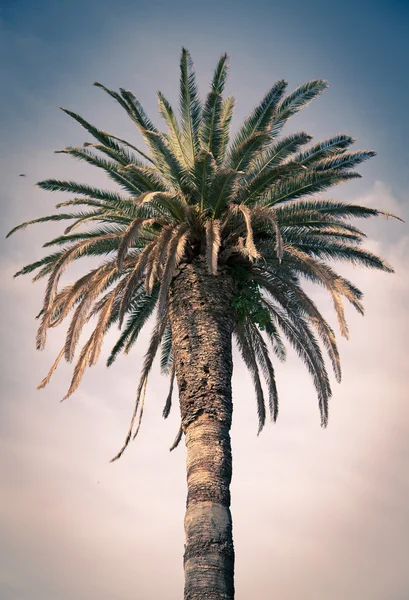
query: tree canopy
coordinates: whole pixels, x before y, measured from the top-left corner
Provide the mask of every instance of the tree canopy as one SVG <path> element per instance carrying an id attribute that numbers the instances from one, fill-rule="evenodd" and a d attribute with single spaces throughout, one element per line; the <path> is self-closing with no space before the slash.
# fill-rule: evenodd
<path id="1" fill-rule="evenodd" d="M 21 269 L 15 276 L 34 273 L 34 281 L 48 278 L 37 337 L 37 349 L 44 348 L 48 329 L 59 325 L 71 314 L 64 345 L 40 387 L 45 387 L 61 359 L 73 361 L 84 325 L 93 319 L 95 326 L 77 358 L 67 398 L 76 390 L 87 366 L 96 364 L 105 334 L 113 324 L 121 326 L 121 334 L 107 361 L 110 366 L 120 352 L 129 352 L 150 316 L 155 312 L 155 324 L 143 364 L 131 424 L 119 456 L 138 431 L 142 419 L 145 386 L 155 356 L 160 350 L 162 371 L 170 375 L 170 389 L 162 415 L 169 415 L 175 375 L 168 311 L 168 290 L 180 264 L 200 259 L 206 261 L 210 273 L 219 277 L 221 264 L 229 268 L 237 284 L 232 310 L 236 312 L 235 339 L 255 385 L 260 432 L 266 421 L 266 397 L 271 418 L 277 420 L 278 398 L 273 361 L 286 358 L 284 339 L 290 343 L 309 369 L 317 392 L 322 426 L 326 426 L 331 389 L 321 345 L 329 356 L 337 381 L 342 375 L 334 332 L 302 286 L 303 279 L 324 287 L 331 296 L 342 336 L 349 336 L 342 303 L 346 300 L 363 314 L 362 293 L 355 285 L 337 273 L 330 264 L 337 260 L 391 272 L 392 268 L 361 245 L 366 235 L 349 222 L 353 219 L 388 214 L 371 208 L 321 197 L 322 191 L 360 176 L 354 168 L 376 154 L 370 150 L 351 150 L 355 138 L 343 133 L 313 144 L 311 135 L 303 131 L 283 136 L 282 130 L 289 119 L 321 94 L 329 86 L 323 79 L 308 81 L 289 93 L 284 79 L 274 84 L 232 137 L 230 130 L 235 98 L 224 94 L 228 65 L 227 54 L 220 57 L 204 102 L 200 101 L 192 60 L 187 50 L 182 50 L 180 65 L 180 107 L 178 116 L 162 93 L 158 91 L 158 107 L 167 129 L 163 132 L 154 125 L 133 93 L 123 88 L 116 92 L 99 83 L 94 84 L 119 104 L 142 135 L 146 146 L 144 150 L 95 126 L 71 110 L 61 109 L 89 133 L 93 141 L 59 151 L 100 169 L 118 186 L 118 191 L 100 189 L 84 183 L 49 179 L 37 183 L 42 190 L 69 192 L 73 198 L 57 204 L 57 212 L 16 226 L 9 235 L 32 224 L 53 221 L 70 221 L 63 234 L 43 244 L 53 252 Z M 66 267 L 81 257 L 100 257 L 100 264 L 69 285 L 58 287 Z M 262 376 L 268 392 L 263 391 Z"/>

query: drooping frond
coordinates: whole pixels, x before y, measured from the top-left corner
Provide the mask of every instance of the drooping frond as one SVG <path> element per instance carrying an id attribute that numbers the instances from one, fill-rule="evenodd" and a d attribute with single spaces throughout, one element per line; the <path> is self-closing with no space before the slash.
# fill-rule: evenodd
<path id="1" fill-rule="evenodd" d="M 220 230 L 220 220 L 208 220 L 206 224 L 206 256 L 209 273 L 216 275 L 217 271 L 218 254 L 220 246 L 221 241 Z"/>
<path id="2" fill-rule="evenodd" d="M 332 394 L 324 361 L 321 352 L 314 335 L 306 321 L 299 315 L 294 312 L 289 304 L 286 305 L 285 312 L 277 306 L 266 300 L 262 300 L 269 312 L 272 321 L 278 325 L 297 353 L 303 360 L 312 376 L 318 397 L 321 416 L 321 425 L 326 427 L 328 419 L 328 401 Z M 266 284 L 266 280 L 260 280 L 264 288 Z"/>
<path id="3" fill-rule="evenodd" d="M 46 377 L 38 384 L 37 389 L 41 389 L 45 387 L 49 382 L 51 378 L 52 375 L 56 369 L 59 363 L 64 355 L 64 352 L 65 348 L 63 347 L 57 357 L 50 369 Z"/>
<path id="4" fill-rule="evenodd" d="M 247 325 L 248 338 L 254 350 L 255 355 L 264 375 L 268 387 L 269 399 L 269 409 L 271 419 L 275 422 L 278 416 L 278 395 L 275 377 L 275 371 L 269 355 L 268 349 L 264 340 L 259 330 L 254 323 L 249 322 Z"/>
<path id="5" fill-rule="evenodd" d="M 180 426 L 175 438 L 175 439 L 169 450 L 172 452 L 175 448 L 176 449 L 179 444 L 181 440 L 183 435 L 183 431 L 182 424 L 180 424 Z"/>
<path id="6" fill-rule="evenodd" d="M 172 335 L 171 330 L 170 323 L 167 323 L 164 332 L 162 340 L 161 351 L 160 368 L 162 373 L 167 374 L 169 373 L 169 371 L 173 364 L 172 349 Z"/>
<path id="7" fill-rule="evenodd" d="M 140 412 L 138 424 L 134 432 L 134 426 L 141 398 L 142 391 L 146 385 L 148 375 L 150 371 L 166 325 L 166 314 L 163 317 L 158 319 L 152 334 L 149 346 L 145 356 L 137 392 L 134 408 L 131 419 L 130 425 L 124 444 L 120 450 L 111 460 L 111 463 L 120 458 L 129 443 L 131 437 L 135 438 L 139 430 L 143 413 L 143 406 Z"/>
<path id="8" fill-rule="evenodd" d="M 245 363 L 252 377 L 253 382 L 256 394 L 257 407 L 257 411 L 259 423 L 258 433 L 259 435 L 265 424 L 266 412 L 264 396 L 259 374 L 259 369 L 257 363 L 253 346 L 244 327 L 237 325 L 234 332 L 238 347 Z"/>
<path id="9" fill-rule="evenodd" d="M 172 364 L 170 375 L 170 384 L 167 399 L 166 397 L 165 405 L 163 411 L 163 418 L 166 418 L 165 419 L 169 416 L 172 404 L 172 397 L 173 393 L 175 376 L 176 372 L 176 367 L 174 361 Z"/>
<path id="10" fill-rule="evenodd" d="M 170 286 L 174 273 L 182 258 L 187 240 L 188 234 L 188 229 L 187 224 L 184 223 L 177 228 L 169 244 L 169 248 L 166 265 L 164 266 L 158 303 L 158 314 L 159 318 L 164 318 L 164 315 L 167 304 L 169 286 Z"/>
<path id="11" fill-rule="evenodd" d="M 128 311 L 128 319 L 122 334 L 113 348 L 107 361 L 107 366 L 111 366 L 121 351 L 128 352 L 136 341 L 141 330 L 154 310 L 157 300 L 159 290 L 156 287 L 149 296 L 142 291 L 140 291 L 133 301 L 131 306 Z"/>

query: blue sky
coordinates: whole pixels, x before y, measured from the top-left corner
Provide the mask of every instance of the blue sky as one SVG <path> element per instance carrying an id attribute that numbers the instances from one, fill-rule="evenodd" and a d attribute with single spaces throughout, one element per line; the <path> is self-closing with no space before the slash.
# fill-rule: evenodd
<path id="1" fill-rule="evenodd" d="M 98 1 L 0 0 L 0 128 L 3 234 L 18 222 L 50 212 L 58 198 L 33 186 L 37 180 L 52 177 L 102 183 L 100 175 L 52 151 L 87 140 L 80 128 L 58 109 L 59 104 L 73 110 L 103 128 L 132 140 L 138 136 L 123 114 L 92 82 L 131 88 L 157 123 L 156 92 L 160 88 L 175 104 L 177 100 L 178 61 L 182 45 L 191 51 L 203 97 L 218 57 L 227 50 L 231 65 L 228 91 L 237 96 L 235 127 L 276 79 L 285 77 L 291 89 L 307 79 L 324 77 L 332 87 L 290 122 L 288 130 L 306 130 L 318 140 L 343 131 L 357 137 L 357 148 L 375 149 L 378 155 L 359 169 L 364 178 L 336 188 L 332 196 L 389 210 L 408 219 L 408 185 L 409 9 L 408 1 L 353 1 L 231 2 Z M 352 340 L 340 343 L 345 381 L 335 388 L 328 431 L 320 430 L 314 390 L 299 362 L 291 354 L 286 365 L 277 367 L 281 402 L 280 421 L 256 438 L 256 415 L 251 384 L 240 362 L 235 368 L 233 386 L 236 401 L 233 430 L 234 470 L 232 506 L 237 557 L 237 598 L 270 599 L 274 594 L 287 600 L 407 600 L 409 593 L 407 566 L 409 514 L 407 373 L 409 284 L 409 238 L 406 224 L 382 220 L 367 225 L 369 247 L 383 255 L 397 269 L 394 275 L 343 270 L 365 292 L 366 318 L 347 312 Z M 64 406 L 59 404 L 70 378 L 70 366 L 63 366 L 43 393 L 34 390 L 61 346 L 62 332 L 54 331 L 47 351 L 34 352 L 35 320 L 43 290 L 11 275 L 21 266 L 42 255 L 42 242 L 58 227 L 35 227 L 1 242 L 2 362 L 2 402 L 0 406 L 0 457 L 3 476 L 0 509 L 0 596 L 6 600 L 90 600 L 180 598 L 182 593 L 183 514 L 185 499 L 184 449 L 167 452 L 178 427 L 177 413 L 164 423 L 159 416 L 167 382 L 155 371 L 148 390 L 151 399 L 139 440 L 115 466 L 107 464 L 126 430 L 144 345 L 108 371 L 103 366 L 109 343 L 98 366 L 86 375 L 81 389 Z M 329 316 L 330 304 L 320 291 L 314 296 Z"/>

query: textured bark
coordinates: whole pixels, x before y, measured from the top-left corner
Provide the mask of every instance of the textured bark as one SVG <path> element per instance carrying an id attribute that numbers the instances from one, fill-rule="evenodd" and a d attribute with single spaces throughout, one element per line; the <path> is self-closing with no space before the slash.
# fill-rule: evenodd
<path id="1" fill-rule="evenodd" d="M 232 413 L 232 334 L 234 319 L 231 305 L 233 293 L 233 281 L 226 267 L 222 267 L 217 275 L 209 275 L 205 263 L 198 260 L 193 263 L 182 265 L 172 283 L 169 295 L 169 311 L 172 333 L 172 346 L 176 368 L 183 430 L 187 449 L 187 474 L 188 492 L 185 525 L 186 542 L 184 558 L 185 580 L 184 600 L 234 600 L 234 553 L 230 507 L 230 486 L 232 471 L 230 432 Z"/>

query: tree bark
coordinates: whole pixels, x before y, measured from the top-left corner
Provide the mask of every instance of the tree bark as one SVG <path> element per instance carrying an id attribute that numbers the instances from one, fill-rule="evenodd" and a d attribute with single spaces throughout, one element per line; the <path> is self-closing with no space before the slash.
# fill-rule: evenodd
<path id="1" fill-rule="evenodd" d="M 230 485 L 232 473 L 230 434 L 232 415 L 232 334 L 234 322 L 234 312 L 231 305 L 234 290 L 233 281 L 226 267 L 221 267 L 217 275 L 210 275 L 204 262 L 198 259 L 194 263 L 182 265 L 171 286 L 169 294 L 169 312 L 172 334 L 172 349 L 176 367 L 182 423 L 187 451 L 187 477 L 188 491 L 185 524 L 186 541 L 184 559 L 185 583 L 184 600 L 234 600 L 234 553 L 230 507 Z"/>

